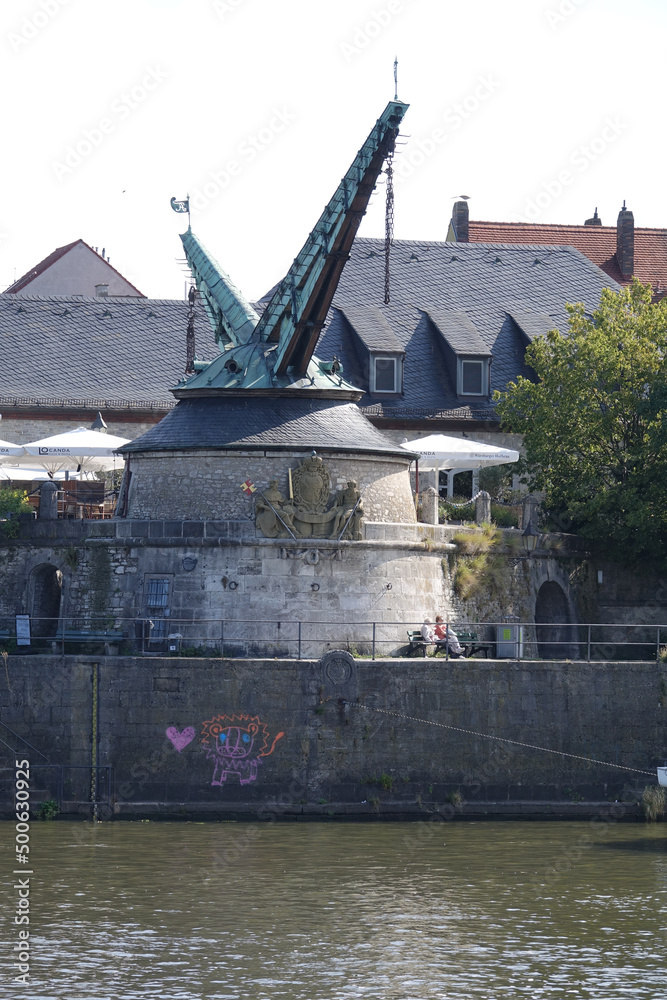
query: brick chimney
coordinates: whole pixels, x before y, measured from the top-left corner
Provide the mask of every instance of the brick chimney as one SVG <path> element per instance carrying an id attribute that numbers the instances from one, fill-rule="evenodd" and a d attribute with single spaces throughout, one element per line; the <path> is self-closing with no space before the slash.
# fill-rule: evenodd
<path id="1" fill-rule="evenodd" d="M 624 279 L 631 279 L 634 269 L 634 220 L 633 213 L 627 209 L 624 200 L 623 207 L 619 213 L 617 223 L 617 246 L 616 259 Z"/>
<path id="2" fill-rule="evenodd" d="M 467 201 L 460 200 L 455 202 L 452 212 L 452 222 L 456 236 L 457 242 L 469 242 L 469 213 Z"/>
<path id="3" fill-rule="evenodd" d="M 594 212 L 594 216 L 586 220 L 585 221 L 584 225 L 589 226 L 602 226 L 602 222 L 598 215 L 597 206 Z"/>

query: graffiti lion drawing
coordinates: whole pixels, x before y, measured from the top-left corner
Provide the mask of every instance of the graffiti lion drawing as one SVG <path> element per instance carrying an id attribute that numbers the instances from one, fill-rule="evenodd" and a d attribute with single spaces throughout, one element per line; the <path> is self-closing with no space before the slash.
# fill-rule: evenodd
<path id="1" fill-rule="evenodd" d="M 269 747 L 269 729 L 259 718 L 246 715 L 218 715 L 204 722 L 201 737 L 202 749 L 206 751 L 206 757 L 215 761 L 214 773 L 211 784 L 221 786 L 229 775 L 238 775 L 240 784 L 244 785 L 256 780 L 258 764 L 262 763 L 262 758 L 271 755 L 278 741 L 285 735 L 282 731 L 276 735 Z"/>

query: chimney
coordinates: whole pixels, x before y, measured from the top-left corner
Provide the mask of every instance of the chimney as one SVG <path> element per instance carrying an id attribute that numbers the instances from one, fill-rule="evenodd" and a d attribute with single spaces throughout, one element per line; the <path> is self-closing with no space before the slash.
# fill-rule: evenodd
<path id="1" fill-rule="evenodd" d="M 108 297 L 108 290 L 109 284 L 95 284 L 95 293 L 96 297 Z"/>
<path id="2" fill-rule="evenodd" d="M 467 201 L 460 200 L 455 202 L 452 212 L 452 220 L 457 242 L 469 242 L 469 213 Z"/>
<path id="3" fill-rule="evenodd" d="M 626 209 L 625 200 L 618 216 L 617 225 L 617 249 L 616 256 L 623 278 L 628 279 L 632 277 L 634 269 L 634 220 L 633 213 Z"/>
<path id="4" fill-rule="evenodd" d="M 602 226 L 602 222 L 598 215 L 597 206 L 594 212 L 594 216 L 586 220 L 585 221 L 584 225 L 589 226 Z"/>

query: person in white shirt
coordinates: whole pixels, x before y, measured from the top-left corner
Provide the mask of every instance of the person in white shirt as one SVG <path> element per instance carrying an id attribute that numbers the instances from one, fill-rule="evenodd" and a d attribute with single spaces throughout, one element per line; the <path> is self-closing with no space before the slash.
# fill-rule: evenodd
<path id="1" fill-rule="evenodd" d="M 432 644 L 436 642 L 432 619 L 426 617 L 420 631 L 421 635 L 425 642 Z"/>

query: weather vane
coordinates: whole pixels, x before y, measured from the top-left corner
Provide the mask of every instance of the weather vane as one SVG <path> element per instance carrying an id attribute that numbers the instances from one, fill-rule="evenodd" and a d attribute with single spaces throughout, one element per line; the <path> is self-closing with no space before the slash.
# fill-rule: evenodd
<path id="1" fill-rule="evenodd" d="M 171 206 L 174 211 L 181 214 L 188 213 L 188 229 L 190 229 L 190 216 L 189 193 L 184 200 L 178 202 L 173 196 L 170 201 Z"/>

